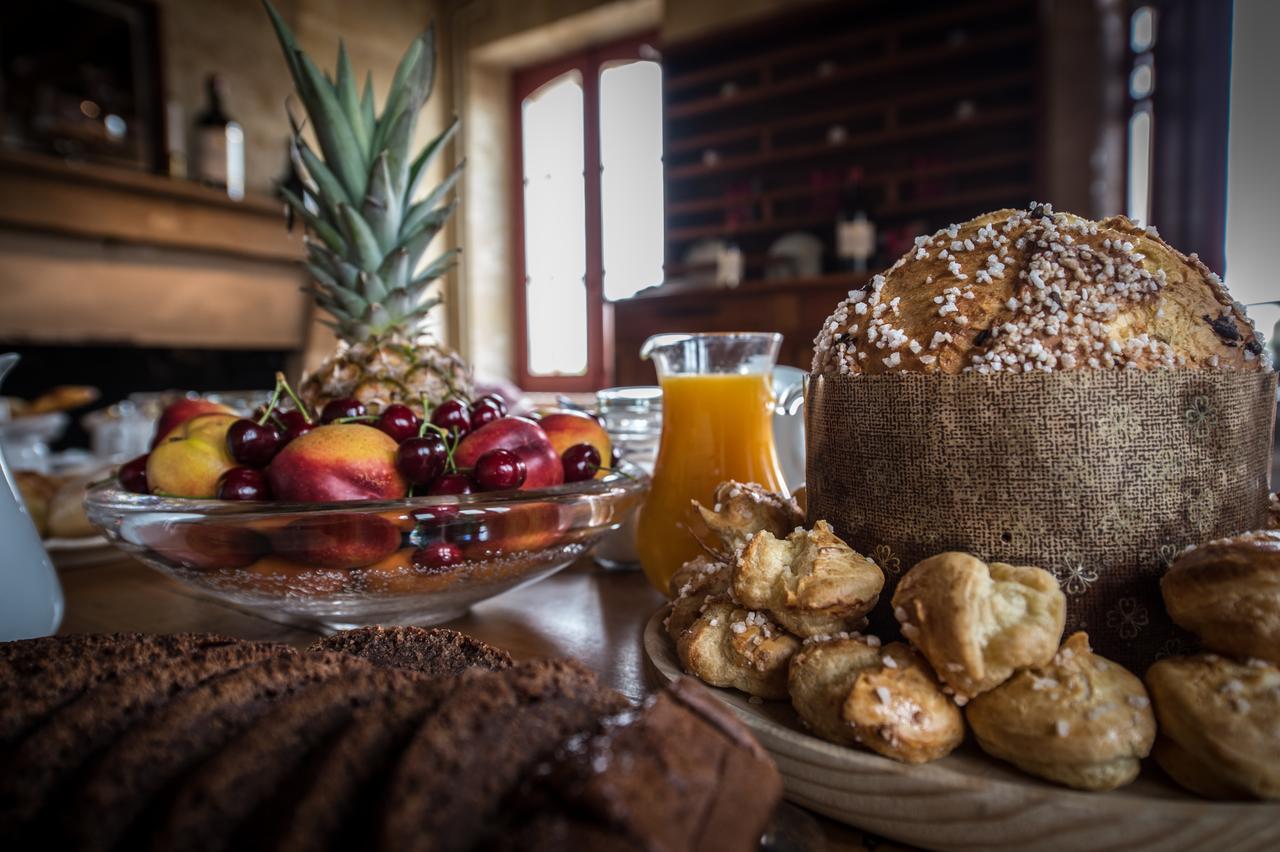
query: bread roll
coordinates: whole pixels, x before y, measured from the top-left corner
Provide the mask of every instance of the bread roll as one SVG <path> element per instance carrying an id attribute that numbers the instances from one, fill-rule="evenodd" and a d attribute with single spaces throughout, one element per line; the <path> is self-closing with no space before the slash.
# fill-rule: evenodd
<path id="1" fill-rule="evenodd" d="M 999 210 L 917 239 L 916 247 L 862 289 L 849 292 L 824 325 L 815 342 L 814 372 L 837 375 L 912 372 L 958 374 L 1123 368 L 1258 371 L 1270 369 L 1260 340 L 1240 304 L 1234 303 L 1222 283 L 1195 255 L 1185 256 L 1164 242 L 1153 228 L 1142 228 L 1122 215 L 1098 222 L 1055 211 L 1048 205 L 1034 205 L 1028 210 Z"/>
<path id="2" fill-rule="evenodd" d="M 1280 663 L 1280 530 L 1265 530 L 1213 541 L 1186 551 L 1177 557 L 1161 581 L 1161 588 L 1167 609 L 1174 622 L 1197 635 L 1206 646 L 1220 652 L 1243 657 L 1258 657 Z"/>

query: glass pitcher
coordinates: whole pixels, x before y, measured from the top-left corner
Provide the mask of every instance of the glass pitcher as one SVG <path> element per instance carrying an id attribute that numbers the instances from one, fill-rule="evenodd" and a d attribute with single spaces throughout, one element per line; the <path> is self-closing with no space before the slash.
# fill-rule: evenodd
<path id="1" fill-rule="evenodd" d="M 649 494 L 639 513 L 637 548 L 645 575 L 656 588 L 667 594 L 669 578 L 686 561 L 703 552 L 689 530 L 693 499 L 710 508 L 715 487 L 726 479 L 757 483 L 771 490 L 786 491 L 783 475 L 775 447 L 772 424 L 775 403 L 771 376 L 782 338 L 776 333 L 711 333 L 703 334 L 662 334 L 647 339 L 640 356 L 653 361 L 663 393 L 663 419 L 659 450 Z"/>
<path id="2" fill-rule="evenodd" d="M 56 631 L 61 621 L 63 609 L 63 597 L 57 576 L 37 531 L 18 492 L 17 487 L 2 453 L 0 453 L 0 540 L 3 544 L 0 559 L 0 642 L 50 635 Z M 17 354 L 0 354 L 0 383 L 18 360 Z"/>

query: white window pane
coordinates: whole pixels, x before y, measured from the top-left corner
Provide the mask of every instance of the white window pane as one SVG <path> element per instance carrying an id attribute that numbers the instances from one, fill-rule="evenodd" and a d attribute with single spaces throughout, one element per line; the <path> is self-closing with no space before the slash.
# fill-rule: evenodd
<path id="1" fill-rule="evenodd" d="M 1143 225 L 1150 223 L 1150 193 L 1152 158 L 1152 116 L 1149 107 L 1144 106 L 1135 111 L 1130 118 L 1128 128 L 1129 156 L 1127 204 L 1129 218 Z"/>
<path id="2" fill-rule="evenodd" d="M 545 85 L 522 102 L 523 199 L 529 372 L 535 375 L 583 375 L 587 366 L 587 319 L 585 285 L 585 228 L 583 120 L 583 89 L 580 74 L 572 70 Z"/>
<path id="3" fill-rule="evenodd" d="M 605 298 L 613 300 L 629 297 L 642 288 L 661 283 L 663 276 L 663 200 L 661 66 L 653 61 L 636 61 L 605 68 L 600 77 L 600 117 L 602 217 L 603 287 Z"/>

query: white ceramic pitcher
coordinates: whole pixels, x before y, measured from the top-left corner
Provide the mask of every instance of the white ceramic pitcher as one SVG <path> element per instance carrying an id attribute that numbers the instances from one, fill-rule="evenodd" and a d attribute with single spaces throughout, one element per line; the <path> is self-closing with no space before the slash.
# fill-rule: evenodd
<path id="1" fill-rule="evenodd" d="M 38 533 L 18 492 L 12 473 L 0 451 L 0 475 L 4 479 L 0 489 L 0 642 L 50 635 L 57 630 L 62 620 L 64 601 L 57 575 Z M 16 354 L 0 354 L 0 384 L 19 359 Z"/>

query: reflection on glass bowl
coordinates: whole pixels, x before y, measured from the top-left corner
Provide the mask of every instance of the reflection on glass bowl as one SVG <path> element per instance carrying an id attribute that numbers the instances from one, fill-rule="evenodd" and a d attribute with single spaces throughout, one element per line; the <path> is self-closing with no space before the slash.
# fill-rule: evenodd
<path id="1" fill-rule="evenodd" d="M 152 567 L 217 599 L 279 619 L 304 621 L 337 630 L 360 624 L 429 624 L 457 618 L 475 603 L 556 572 L 587 552 L 600 536 L 623 523 L 649 485 L 645 473 L 623 461 L 619 471 L 600 479 L 534 491 L 323 504 L 279 503 L 242 503 L 137 495 L 109 482 L 91 489 L 85 502 L 89 518 L 115 545 Z M 450 565 L 414 557 L 415 553 L 443 542 L 458 561 Z"/>

